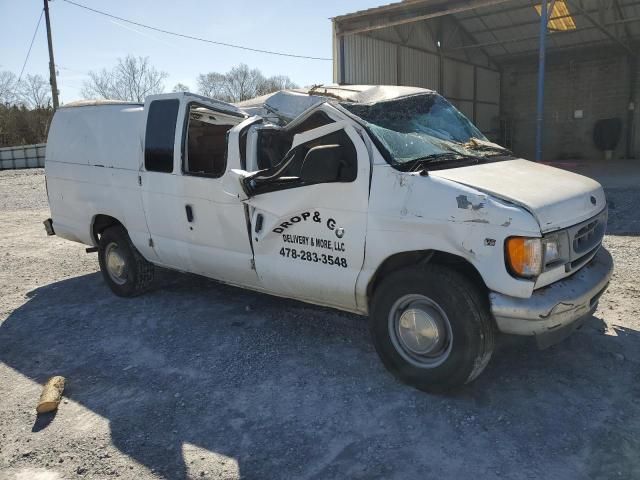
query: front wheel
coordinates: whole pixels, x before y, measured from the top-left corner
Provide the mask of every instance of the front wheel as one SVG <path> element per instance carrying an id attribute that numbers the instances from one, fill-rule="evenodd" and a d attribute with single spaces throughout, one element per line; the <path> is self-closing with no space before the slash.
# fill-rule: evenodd
<path id="1" fill-rule="evenodd" d="M 154 266 L 140 254 L 132 243 L 126 230 L 121 226 L 114 226 L 105 230 L 100 237 L 98 252 L 99 263 L 103 277 L 110 288 L 117 296 L 128 297 L 139 295 L 148 289 L 154 277 Z"/>
<path id="2" fill-rule="evenodd" d="M 384 279 L 376 289 L 371 306 L 370 326 L 375 347 L 387 369 L 402 381 L 424 391 L 442 392 L 472 381 L 481 373 L 488 363 L 493 352 L 495 332 L 487 300 L 478 287 L 457 271 L 438 265 L 430 265 L 423 269 L 410 268 L 394 272 Z"/>

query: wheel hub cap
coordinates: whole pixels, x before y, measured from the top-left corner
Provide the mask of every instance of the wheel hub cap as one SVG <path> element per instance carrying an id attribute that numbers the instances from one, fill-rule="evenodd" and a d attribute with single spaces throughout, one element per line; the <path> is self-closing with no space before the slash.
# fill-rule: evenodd
<path id="1" fill-rule="evenodd" d="M 126 263 L 123 256 L 121 254 L 117 245 L 113 243 L 106 248 L 106 264 L 109 275 L 114 282 L 120 285 L 124 284 L 127 280 L 127 276 Z"/>
<path id="2" fill-rule="evenodd" d="M 435 350 L 441 342 L 441 336 L 438 323 L 426 309 L 410 308 L 402 313 L 399 320 L 399 337 L 406 348 L 417 355 L 425 355 Z"/>
<path id="3" fill-rule="evenodd" d="M 392 343 L 400 355 L 410 363 L 421 368 L 434 368 L 446 361 L 452 349 L 453 337 L 449 320 L 442 308 L 430 298 L 419 294 L 408 294 L 398 299 L 392 307 L 389 313 L 389 332 Z"/>

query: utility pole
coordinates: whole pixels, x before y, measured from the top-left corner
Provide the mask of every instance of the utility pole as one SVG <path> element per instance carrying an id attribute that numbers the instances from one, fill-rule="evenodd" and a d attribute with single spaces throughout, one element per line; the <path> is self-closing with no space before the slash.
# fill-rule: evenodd
<path id="1" fill-rule="evenodd" d="M 59 104 L 58 97 L 58 91 L 57 86 L 56 73 L 53 50 L 52 41 L 49 13 L 48 2 L 50 0 L 44 0 L 44 8 L 46 24 L 47 35 L 49 55 L 50 60 L 49 62 L 50 78 L 50 82 L 52 93 L 52 98 L 54 111 L 58 109 Z"/>
<path id="2" fill-rule="evenodd" d="M 541 4 L 540 19 L 539 49 L 538 70 L 537 96 L 536 119 L 536 132 L 535 155 L 535 161 L 538 162 L 542 161 L 543 149 L 544 106 L 545 61 L 546 59 L 546 43 L 548 16 L 548 0 L 542 0 Z M 552 4 L 556 3 L 552 0 Z"/>

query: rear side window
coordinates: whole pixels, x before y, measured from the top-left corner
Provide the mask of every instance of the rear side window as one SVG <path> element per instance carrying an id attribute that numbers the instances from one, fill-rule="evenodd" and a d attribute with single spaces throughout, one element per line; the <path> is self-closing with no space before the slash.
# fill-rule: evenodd
<path id="1" fill-rule="evenodd" d="M 168 100 L 158 100 L 151 102 L 148 115 L 145 140 L 145 169 L 148 171 L 171 173 L 173 169 L 174 144 L 179 104 L 179 100 L 175 99 Z"/>
<path id="2" fill-rule="evenodd" d="M 227 151 L 227 134 L 241 119 L 227 116 L 223 113 L 211 110 L 193 103 L 189 109 L 189 114 L 187 118 L 186 141 L 182 151 L 186 153 L 183 157 L 183 170 L 186 174 L 216 178 L 222 177 L 226 169 Z"/>

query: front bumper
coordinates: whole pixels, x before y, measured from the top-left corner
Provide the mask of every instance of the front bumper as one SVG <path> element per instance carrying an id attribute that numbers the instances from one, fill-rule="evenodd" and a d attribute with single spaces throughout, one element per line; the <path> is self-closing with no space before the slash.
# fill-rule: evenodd
<path id="1" fill-rule="evenodd" d="M 593 259 L 572 276 L 534 291 L 530 298 L 516 298 L 494 292 L 490 293 L 491 308 L 498 328 L 503 333 L 519 335 L 535 335 L 540 347 L 546 347 L 561 340 L 582 324 L 581 320 L 593 312 L 596 308 L 600 297 L 607 287 L 613 271 L 613 259 L 607 250 L 601 247 Z"/>

